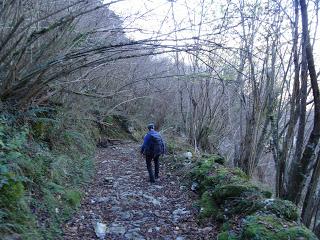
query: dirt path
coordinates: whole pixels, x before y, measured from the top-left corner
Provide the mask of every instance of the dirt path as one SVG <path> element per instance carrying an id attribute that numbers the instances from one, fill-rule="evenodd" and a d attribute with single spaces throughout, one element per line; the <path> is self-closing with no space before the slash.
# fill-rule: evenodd
<path id="1" fill-rule="evenodd" d="M 65 226 L 65 239 L 98 239 L 95 234 L 94 229 L 94 224 L 98 221 L 107 225 L 107 230 L 106 239 L 118 240 L 133 239 L 141 240 L 146 239 L 172 239 L 176 240 L 191 239 L 215 239 L 214 235 L 215 231 L 214 227 L 209 225 L 200 227 L 197 223 L 196 211 L 190 198 L 188 190 L 180 186 L 178 177 L 168 171 L 168 167 L 163 164 L 160 167 L 160 181 L 155 184 L 149 183 L 144 159 L 138 154 L 138 144 L 124 144 L 109 147 L 104 149 L 100 149 L 97 155 L 96 162 L 97 173 L 92 183 L 86 191 L 86 195 L 78 212 Z"/>

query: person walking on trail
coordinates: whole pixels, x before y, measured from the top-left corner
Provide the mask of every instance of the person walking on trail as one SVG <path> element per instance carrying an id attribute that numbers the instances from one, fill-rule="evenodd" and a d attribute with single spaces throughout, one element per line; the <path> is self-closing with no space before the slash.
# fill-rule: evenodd
<path id="1" fill-rule="evenodd" d="M 143 144 L 141 147 L 141 154 L 145 154 L 147 168 L 149 175 L 150 182 L 152 183 L 156 182 L 154 180 L 159 178 L 159 159 L 160 155 L 164 154 L 165 150 L 165 148 L 163 140 L 161 136 L 158 132 L 154 130 L 155 126 L 152 123 L 148 125 L 148 128 L 149 132 L 145 135 Z M 153 174 L 152 164 L 152 159 L 154 162 L 154 164 L 155 170 Z"/>

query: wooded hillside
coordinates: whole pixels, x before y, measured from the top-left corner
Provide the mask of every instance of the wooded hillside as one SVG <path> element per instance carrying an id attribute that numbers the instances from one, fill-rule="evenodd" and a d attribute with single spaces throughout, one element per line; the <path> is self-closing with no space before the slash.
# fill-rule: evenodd
<path id="1" fill-rule="evenodd" d="M 168 150 L 182 143 L 176 140 L 181 138 L 195 157 L 204 153 L 224 156 L 228 167 L 241 169 L 246 175 L 270 188 L 274 198 L 288 200 L 299 206 L 299 221 L 320 237 L 320 193 L 319 189 L 320 165 L 319 141 L 320 137 L 319 48 L 319 1 L 294 0 L 290 1 L 250 1 L 236 0 L 160 1 L 162 5 L 142 0 L 144 8 L 136 12 L 120 13 L 121 7 L 134 5 L 132 0 L 100 1 L 96 0 L 0 0 L 0 230 L 0 238 L 11 239 L 16 236 L 26 239 L 56 239 L 62 236 L 61 226 L 80 205 L 83 188 L 95 174 L 93 157 L 97 146 L 113 140 L 126 139 L 140 141 L 148 123 L 154 122 L 156 127 L 167 139 Z M 162 16 L 161 21 L 150 31 L 150 16 Z M 143 21 L 146 29 L 137 25 Z"/>

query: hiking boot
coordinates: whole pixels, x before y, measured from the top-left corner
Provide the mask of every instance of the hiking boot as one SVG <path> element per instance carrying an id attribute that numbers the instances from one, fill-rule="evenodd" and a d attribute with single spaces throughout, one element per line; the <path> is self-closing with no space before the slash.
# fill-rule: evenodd
<path id="1" fill-rule="evenodd" d="M 151 183 L 155 183 L 155 179 L 151 179 L 149 180 Z"/>

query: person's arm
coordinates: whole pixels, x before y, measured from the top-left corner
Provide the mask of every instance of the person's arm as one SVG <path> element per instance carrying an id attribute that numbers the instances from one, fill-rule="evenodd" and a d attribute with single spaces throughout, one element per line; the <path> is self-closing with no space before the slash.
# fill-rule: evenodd
<path id="1" fill-rule="evenodd" d="M 150 141 L 150 135 L 148 134 L 144 137 L 144 141 L 142 146 L 141 147 L 141 152 L 140 150 L 141 154 L 145 153 L 145 150 L 149 147 Z"/>
<path id="2" fill-rule="evenodd" d="M 165 142 L 163 138 L 161 138 L 162 148 L 162 155 L 166 154 L 166 147 Z"/>

